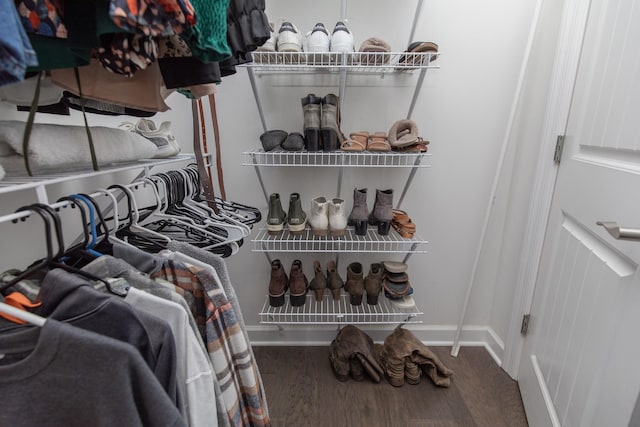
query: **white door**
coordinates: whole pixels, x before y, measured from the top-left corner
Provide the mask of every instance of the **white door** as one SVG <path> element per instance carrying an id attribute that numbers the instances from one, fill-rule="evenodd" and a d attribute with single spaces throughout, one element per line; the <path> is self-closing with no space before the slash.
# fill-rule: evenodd
<path id="1" fill-rule="evenodd" d="M 612 427 L 630 425 L 640 386 L 640 242 L 615 240 L 595 221 L 615 221 L 623 227 L 640 228 L 640 2 L 632 0 L 592 0 L 566 134 L 564 151 L 558 175 L 531 314 L 531 318 L 518 376 L 526 412 L 531 426 L 550 425 Z"/>

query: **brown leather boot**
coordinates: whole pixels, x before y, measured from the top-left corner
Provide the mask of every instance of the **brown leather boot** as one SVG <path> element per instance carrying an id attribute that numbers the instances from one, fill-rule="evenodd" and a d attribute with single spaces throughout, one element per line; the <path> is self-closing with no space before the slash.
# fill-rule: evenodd
<path id="1" fill-rule="evenodd" d="M 365 279 L 365 284 L 364 284 L 367 294 L 367 303 L 370 305 L 378 305 L 378 297 L 382 289 L 383 269 L 381 263 L 372 263 L 370 267 L 369 273 Z"/>
<path id="2" fill-rule="evenodd" d="M 291 306 L 301 306 L 305 304 L 307 291 L 309 284 L 307 277 L 304 274 L 302 268 L 302 264 L 300 260 L 294 260 L 292 264 L 290 272 L 289 289 Z"/>
<path id="3" fill-rule="evenodd" d="M 310 284 L 310 288 L 314 291 L 315 295 L 316 301 L 321 301 L 323 297 L 325 290 L 327 286 L 326 279 L 322 271 L 320 261 L 314 261 L 314 269 L 315 275 Z"/>
<path id="4" fill-rule="evenodd" d="M 332 296 L 334 301 L 340 300 L 341 288 L 345 285 L 343 280 L 337 271 L 336 262 L 332 260 L 327 262 L 327 287 L 331 290 Z"/>
<path id="5" fill-rule="evenodd" d="M 350 297 L 350 303 L 353 305 L 361 305 L 362 301 L 362 297 L 364 292 L 364 284 L 362 263 L 355 262 L 350 264 L 347 268 L 347 280 L 345 286 L 345 290 L 349 293 Z"/>
<path id="6" fill-rule="evenodd" d="M 288 279 L 283 267 L 279 259 L 271 261 L 271 276 L 269 284 L 269 300 L 270 306 L 279 307 L 283 305 L 285 301 L 285 293 L 288 287 Z"/>

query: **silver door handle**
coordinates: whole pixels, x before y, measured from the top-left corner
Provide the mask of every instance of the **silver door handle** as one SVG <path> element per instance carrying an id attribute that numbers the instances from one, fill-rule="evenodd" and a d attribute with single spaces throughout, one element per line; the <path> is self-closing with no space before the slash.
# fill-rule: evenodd
<path id="1" fill-rule="evenodd" d="M 616 239 L 625 240 L 640 241 L 640 229 L 634 228 L 623 228 L 618 226 L 617 222 L 613 221 L 597 221 L 596 224 L 604 227 L 608 233 Z"/>

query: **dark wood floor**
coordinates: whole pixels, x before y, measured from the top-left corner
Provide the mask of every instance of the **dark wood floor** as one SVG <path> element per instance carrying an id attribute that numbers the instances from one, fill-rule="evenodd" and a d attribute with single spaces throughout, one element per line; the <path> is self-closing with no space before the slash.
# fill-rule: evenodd
<path id="1" fill-rule="evenodd" d="M 384 380 L 379 385 L 368 380 L 340 382 L 334 377 L 328 358 L 328 347 L 253 347 L 266 390 L 271 419 L 274 427 L 323 427 L 390 426 L 394 427 L 459 426 L 527 426 L 525 415 L 517 383 L 499 368 L 483 348 L 466 347 L 461 349 L 457 359 L 449 355 L 450 347 L 431 347 L 446 365 L 455 371 L 451 387 L 447 389 L 435 387 L 424 375 L 419 385 L 406 385 L 398 388 L 392 386 Z"/>

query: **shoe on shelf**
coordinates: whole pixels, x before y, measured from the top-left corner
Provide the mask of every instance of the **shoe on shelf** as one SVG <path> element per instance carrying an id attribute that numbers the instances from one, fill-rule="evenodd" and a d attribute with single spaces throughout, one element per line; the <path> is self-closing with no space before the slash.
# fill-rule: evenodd
<path id="1" fill-rule="evenodd" d="M 351 305 L 362 305 L 362 298 L 365 290 L 362 264 L 358 262 L 355 262 L 348 265 L 347 270 L 347 279 L 345 285 L 345 290 L 349 293 Z"/>
<path id="2" fill-rule="evenodd" d="M 269 304 L 273 307 L 279 307 L 285 304 L 285 293 L 288 288 L 288 279 L 283 267 L 279 259 L 271 261 L 271 275 L 269 285 Z"/>
<path id="3" fill-rule="evenodd" d="M 329 65 L 329 57 L 326 53 L 330 51 L 330 38 L 327 30 L 323 23 L 317 23 L 311 32 L 307 34 L 307 62 L 311 64 L 320 65 Z"/>
<path id="4" fill-rule="evenodd" d="M 282 148 L 287 151 L 302 151 L 304 148 L 304 139 L 302 134 L 298 132 L 291 132 L 286 138 L 282 144 Z"/>
<path id="5" fill-rule="evenodd" d="M 309 284 L 307 277 L 305 276 L 302 268 L 302 264 L 300 260 L 294 260 L 291 266 L 289 277 L 289 289 L 291 306 L 295 307 L 304 305 L 306 301 L 306 296 Z"/>
<path id="6" fill-rule="evenodd" d="M 331 58 L 334 63 L 339 64 L 349 64 L 353 62 L 353 55 L 345 55 L 345 53 L 352 53 L 355 51 L 354 44 L 354 39 L 353 35 L 343 21 L 338 21 L 335 26 L 332 33 L 330 47 L 330 52 L 332 52 Z"/>
<path id="7" fill-rule="evenodd" d="M 303 211 L 299 193 L 292 193 L 290 196 L 289 207 L 288 209 L 287 220 L 289 232 L 294 235 L 298 235 L 302 234 L 305 228 L 307 221 L 307 214 Z"/>
<path id="8" fill-rule="evenodd" d="M 338 150 L 345 138 L 340 129 L 341 120 L 340 107 L 340 102 L 339 97 L 333 94 L 329 94 L 322 98 L 321 118 L 320 129 L 320 144 L 324 152 Z"/>
<path id="9" fill-rule="evenodd" d="M 316 260 L 314 263 L 314 278 L 311 280 L 310 287 L 314 292 L 316 301 L 322 301 L 324 294 L 324 292 L 327 287 L 327 282 L 324 274 L 323 274 L 320 262 Z"/>
<path id="10" fill-rule="evenodd" d="M 376 190 L 376 197 L 374 207 L 369 216 L 368 221 L 369 225 L 378 225 L 378 235 L 388 235 L 392 219 L 393 189 L 386 190 Z"/>
<path id="11" fill-rule="evenodd" d="M 252 54 L 253 59 L 255 62 L 268 64 L 269 63 L 275 62 L 276 59 L 274 53 L 276 50 L 276 34 L 274 31 L 274 23 L 270 22 L 269 24 L 270 28 L 270 38 L 262 45 L 258 47 Z"/>
<path id="12" fill-rule="evenodd" d="M 341 288 L 345 285 L 343 280 L 337 271 L 337 267 L 335 261 L 332 260 L 327 262 L 327 287 L 331 290 L 333 300 L 337 301 L 340 300 L 340 296 Z"/>
<path id="13" fill-rule="evenodd" d="M 354 191 L 354 197 L 353 207 L 348 219 L 348 225 L 355 227 L 355 235 L 365 235 L 367 232 L 367 226 L 369 215 L 367 204 L 367 188 L 359 189 L 355 188 Z"/>
<path id="14" fill-rule="evenodd" d="M 285 141 L 288 135 L 286 131 L 282 130 L 267 130 L 260 136 L 260 140 L 264 151 L 267 152 L 278 149 L 282 148 L 282 145 Z"/>
<path id="15" fill-rule="evenodd" d="M 370 305 L 378 305 L 378 297 L 383 287 L 383 269 L 382 264 L 378 263 L 372 263 L 368 274 L 365 279 L 364 285 L 367 293 L 367 303 Z"/>
<path id="16" fill-rule="evenodd" d="M 328 212 L 329 204 L 325 197 L 317 197 L 312 200 L 311 203 L 310 213 L 308 218 L 308 222 L 311 228 L 312 234 L 315 236 L 326 236 L 329 228 L 329 221 Z"/>
<path id="17" fill-rule="evenodd" d="M 128 122 L 123 123 L 119 126 L 144 137 L 154 143 L 158 149 L 153 158 L 165 158 L 177 155 L 181 150 L 179 145 L 170 130 L 171 122 L 169 121 L 165 121 L 161 123 L 160 127 L 156 127 L 155 122 L 149 119 L 142 118 L 135 124 Z"/>
<path id="18" fill-rule="evenodd" d="M 309 94 L 302 98 L 301 101 L 304 119 L 304 134 L 305 146 L 308 151 L 318 151 L 322 149 L 320 144 L 321 108 L 322 98 L 317 96 L 314 94 Z"/>
<path id="19" fill-rule="evenodd" d="M 338 237 L 346 235 L 347 219 L 344 204 L 344 200 L 339 198 L 332 198 L 328 203 L 328 221 L 329 225 L 330 235 Z"/>
<path id="20" fill-rule="evenodd" d="M 284 224 L 286 220 L 286 215 L 282 207 L 279 193 L 272 193 L 269 198 L 269 209 L 267 217 L 267 228 L 268 234 L 275 235 L 282 233 L 284 228 Z"/>
<path id="21" fill-rule="evenodd" d="M 295 63 L 299 62 L 299 56 L 295 55 L 303 51 L 302 37 L 295 25 L 290 22 L 285 21 L 279 28 L 276 43 L 276 48 L 277 52 L 281 53 L 283 58 L 283 63 Z"/>

